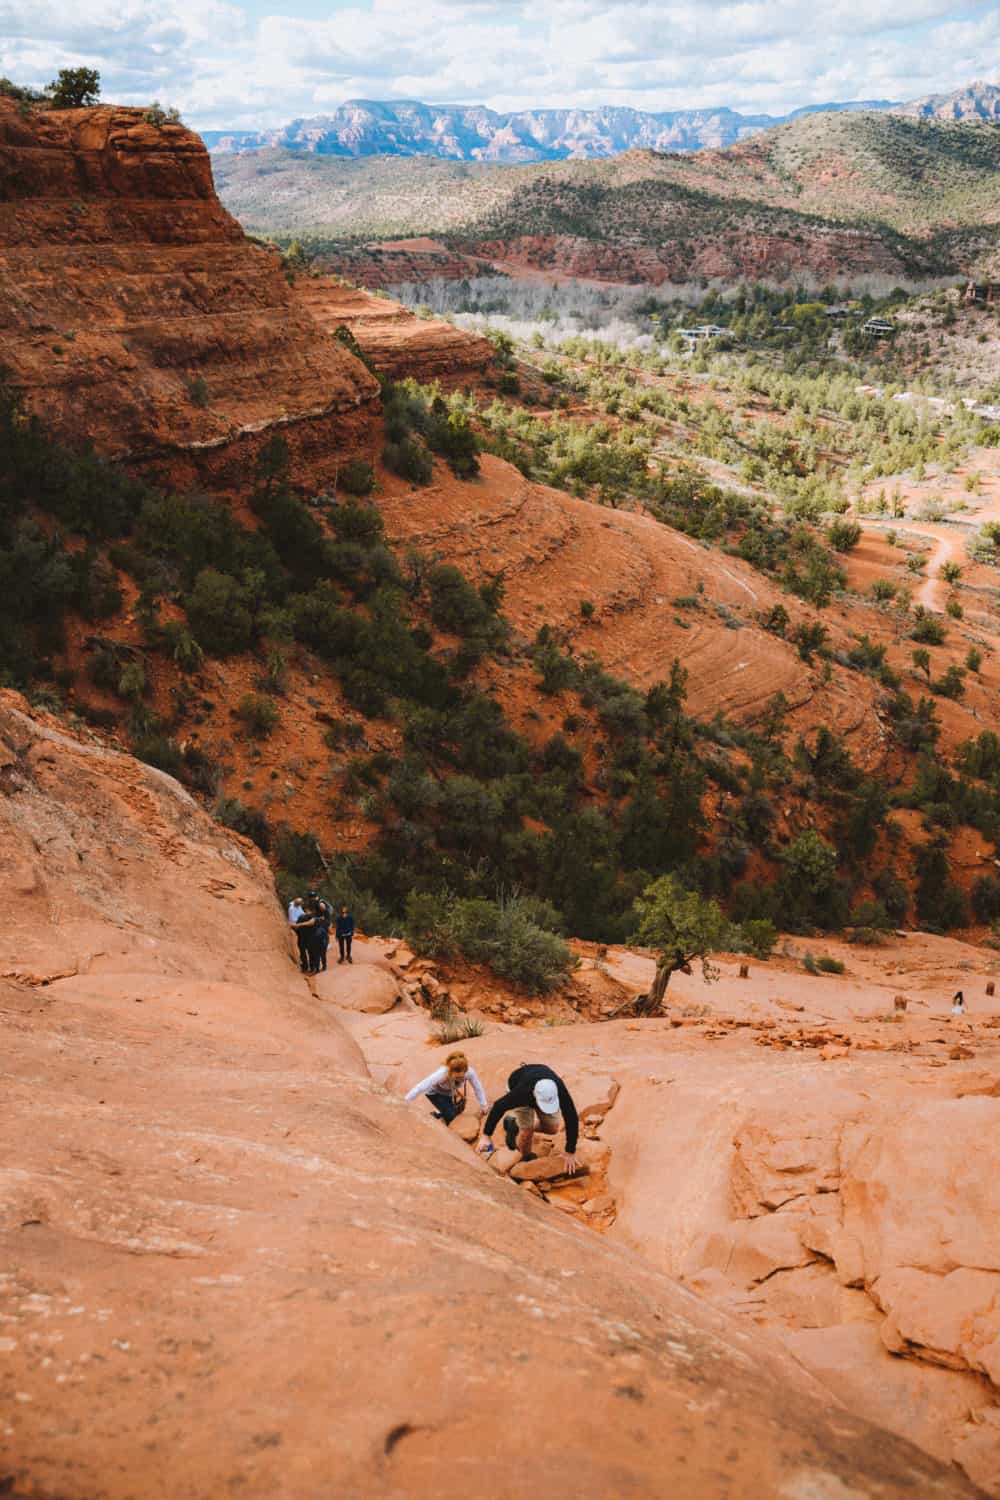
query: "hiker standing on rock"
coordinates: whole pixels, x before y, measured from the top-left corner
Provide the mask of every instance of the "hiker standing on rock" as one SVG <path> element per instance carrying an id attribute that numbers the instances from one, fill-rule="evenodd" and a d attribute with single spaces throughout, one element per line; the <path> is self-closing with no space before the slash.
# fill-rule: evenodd
<path id="1" fill-rule="evenodd" d="M 489 1154 L 493 1148 L 491 1138 L 502 1116 L 507 1146 L 520 1152 L 522 1160 L 533 1160 L 532 1146 L 535 1130 L 553 1137 L 565 1123 L 566 1139 L 565 1163 L 567 1173 L 572 1176 L 577 1170 L 576 1150 L 579 1131 L 578 1113 L 572 1098 L 562 1079 L 549 1067 L 539 1064 L 523 1064 L 512 1072 L 508 1080 L 508 1092 L 495 1102 L 485 1122 L 476 1150 Z"/>
<path id="2" fill-rule="evenodd" d="M 327 952 L 329 944 L 330 928 L 333 918 L 332 907 L 316 893 L 310 893 L 310 897 L 314 924 L 313 946 L 319 960 L 319 970 L 325 972 L 327 967 Z"/>
<path id="3" fill-rule="evenodd" d="M 347 962 L 353 964 L 352 951 L 352 945 L 355 932 L 355 924 L 353 915 L 346 905 L 342 905 L 336 920 L 336 934 L 340 955 L 337 963 Z"/>
<path id="4" fill-rule="evenodd" d="M 288 908 L 288 920 L 295 934 L 298 948 L 299 964 L 303 973 L 309 972 L 310 967 L 309 949 L 307 929 L 298 926 L 305 920 L 307 914 L 301 898 L 296 896 L 290 902 Z"/>
<path id="5" fill-rule="evenodd" d="M 465 1110 L 467 1085 L 471 1084 L 481 1110 L 485 1112 L 488 1107 L 488 1100 L 479 1078 L 463 1052 L 453 1052 L 447 1058 L 445 1064 L 412 1088 L 405 1097 L 408 1102 L 425 1093 L 433 1107 L 435 1116 L 447 1125 Z"/>
<path id="6" fill-rule="evenodd" d="M 330 906 L 314 890 L 308 893 L 306 910 L 302 918 L 295 925 L 296 935 L 304 937 L 306 947 L 307 967 L 304 972 L 314 975 L 326 969 L 326 956 L 329 939 L 329 929 L 332 913 Z"/>

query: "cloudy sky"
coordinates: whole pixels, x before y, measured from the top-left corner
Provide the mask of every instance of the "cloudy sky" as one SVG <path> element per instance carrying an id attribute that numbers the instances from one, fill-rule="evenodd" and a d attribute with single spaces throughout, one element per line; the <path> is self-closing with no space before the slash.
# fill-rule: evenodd
<path id="1" fill-rule="evenodd" d="M 121 102 L 175 105 L 195 128 L 273 126 L 294 117 L 322 113 L 348 98 L 416 98 L 435 103 L 484 103 L 498 109 L 614 103 L 652 110 L 727 104 L 741 111 L 780 113 L 808 103 L 854 99 L 907 99 L 981 79 L 1000 82 L 1000 2 L 990 0 L 957 5 L 938 0 L 690 0 L 404 0 L 0 0 L 0 73 L 24 83 L 45 84 L 61 66 L 98 66 L 105 98 Z"/>

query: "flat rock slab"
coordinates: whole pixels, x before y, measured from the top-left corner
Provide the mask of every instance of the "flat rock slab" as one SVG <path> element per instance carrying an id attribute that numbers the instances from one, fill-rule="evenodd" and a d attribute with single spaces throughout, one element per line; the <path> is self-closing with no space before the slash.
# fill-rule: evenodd
<path id="1" fill-rule="evenodd" d="M 382 1015 L 392 1009 L 401 996 L 400 985 L 388 969 L 372 963 L 363 963 L 339 965 L 335 961 L 328 970 L 314 977 L 314 989 L 318 998 L 343 1010 Z"/>

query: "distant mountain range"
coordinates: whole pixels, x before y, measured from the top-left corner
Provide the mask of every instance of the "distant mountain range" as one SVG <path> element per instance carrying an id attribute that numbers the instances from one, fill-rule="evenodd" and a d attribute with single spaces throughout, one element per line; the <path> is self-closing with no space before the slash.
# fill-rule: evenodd
<path id="1" fill-rule="evenodd" d="M 482 106 L 436 106 L 414 101 L 348 101 L 328 115 L 295 120 L 278 129 L 261 131 L 203 131 L 206 146 L 217 155 L 277 148 L 343 158 L 379 156 L 431 156 L 450 160 L 503 164 L 611 157 L 640 147 L 670 154 L 723 148 L 792 120 L 818 113 L 873 111 L 955 121 L 1000 122 L 1000 86 L 978 81 L 950 94 L 933 95 L 904 105 L 879 99 L 809 106 L 785 116 L 744 115 L 727 108 L 646 113 L 630 108 L 542 109 L 500 114 Z"/>

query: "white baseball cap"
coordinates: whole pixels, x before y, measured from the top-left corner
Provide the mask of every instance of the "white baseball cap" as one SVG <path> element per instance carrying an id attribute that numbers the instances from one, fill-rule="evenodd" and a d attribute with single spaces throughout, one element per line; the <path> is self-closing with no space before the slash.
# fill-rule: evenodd
<path id="1" fill-rule="evenodd" d="M 533 1092 L 537 1107 L 544 1114 L 553 1115 L 559 1113 L 559 1098 L 557 1086 L 554 1082 L 548 1079 L 543 1079 L 535 1084 Z"/>

